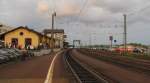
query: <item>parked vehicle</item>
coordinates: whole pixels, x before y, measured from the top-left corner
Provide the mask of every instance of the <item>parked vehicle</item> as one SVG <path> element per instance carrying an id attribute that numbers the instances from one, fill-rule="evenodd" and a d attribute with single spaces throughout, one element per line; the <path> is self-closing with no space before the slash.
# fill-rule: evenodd
<path id="1" fill-rule="evenodd" d="M 20 58 L 22 55 L 21 51 L 17 50 L 18 49 L 14 49 L 10 48 L 12 49 L 4 49 L 7 51 L 12 54 L 17 58 Z"/>
<path id="2" fill-rule="evenodd" d="M 0 48 L 3 48 L 4 46 L 4 41 L 0 40 Z"/>
<path id="3" fill-rule="evenodd" d="M 133 51 L 133 53 L 142 53 L 143 51 L 141 49 L 135 48 Z"/>
<path id="4" fill-rule="evenodd" d="M 0 64 L 5 62 L 9 61 L 9 58 L 6 56 L 0 54 Z"/>
<path id="5" fill-rule="evenodd" d="M 19 55 L 13 51 L 14 50 L 4 48 L 3 50 L 7 52 L 13 56 L 12 60 L 13 59 L 17 59 L 20 55 Z"/>
<path id="6" fill-rule="evenodd" d="M 14 57 L 6 51 L 2 49 L 0 49 L 0 54 L 1 60 L 0 58 L 1 62 L 6 61 L 8 61 L 12 59 Z"/>
<path id="7" fill-rule="evenodd" d="M 9 62 L 7 61 L 21 60 L 25 60 L 29 58 L 34 56 L 34 53 L 30 50 L 20 50 L 13 48 L 1 48 L 0 51 L 0 63 Z"/>

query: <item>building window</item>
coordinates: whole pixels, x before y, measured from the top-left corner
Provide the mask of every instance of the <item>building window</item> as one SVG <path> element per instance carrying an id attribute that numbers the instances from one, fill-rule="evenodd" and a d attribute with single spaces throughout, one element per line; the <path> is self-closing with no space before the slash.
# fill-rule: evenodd
<path id="1" fill-rule="evenodd" d="M 32 45 L 32 39 L 30 38 L 25 38 L 25 46 Z"/>
<path id="2" fill-rule="evenodd" d="M 23 36 L 25 34 L 22 32 L 20 32 L 20 35 Z"/>

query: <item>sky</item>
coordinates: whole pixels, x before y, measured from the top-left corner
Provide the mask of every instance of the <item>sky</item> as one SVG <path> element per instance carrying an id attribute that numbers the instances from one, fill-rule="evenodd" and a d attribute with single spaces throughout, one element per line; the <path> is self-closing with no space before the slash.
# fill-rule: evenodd
<path id="1" fill-rule="evenodd" d="M 51 28 L 51 16 L 54 11 L 55 11 L 57 15 L 55 18 L 55 28 L 60 29 L 64 29 L 66 34 L 68 35 L 67 41 L 72 42 L 72 40 L 81 40 L 83 44 L 109 44 L 110 42 L 108 37 L 112 35 L 117 42 L 114 44 L 119 44 L 123 43 L 123 14 L 127 14 L 127 31 L 128 35 L 127 35 L 129 44 L 130 43 L 140 43 L 150 45 L 150 37 L 149 39 L 150 31 L 150 17 L 150 1 L 148 0 L 0 0 L 0 23 L 6 24 L 10 26 L 16 27 L 21 26 L 27 26 L 31 28 L 40 32 L 42 32 L 42 30 L 47 28 Z"/>

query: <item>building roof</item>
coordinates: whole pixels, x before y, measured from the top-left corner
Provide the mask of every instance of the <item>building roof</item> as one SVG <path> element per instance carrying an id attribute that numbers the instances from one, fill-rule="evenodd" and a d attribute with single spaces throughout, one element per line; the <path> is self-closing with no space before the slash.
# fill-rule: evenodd
<path id="1" fill-rule="evenodd" d="M 3 36 L 9 33 L 19 29 L 25 29 L 32 32 L 38 34 L 36 35 L 44 36 L 46 36 L 32 29 L 30 29 L 26 26 L 27 27 L 20 26 L 20 27 L 13 29 L 2 34 L 0 35 Z M 46 37 L 48 37 L 47 35 Z"/>
<path id="2" fill-rule="evenodd" d="M 64 29 L 53 29 L 55 30 L 49 29 L 44 29 L 44 31 L 42 31 L 46 34 L 49 33 L 53 33 L 51 32 L 56 33 L 64 33 Z"/>

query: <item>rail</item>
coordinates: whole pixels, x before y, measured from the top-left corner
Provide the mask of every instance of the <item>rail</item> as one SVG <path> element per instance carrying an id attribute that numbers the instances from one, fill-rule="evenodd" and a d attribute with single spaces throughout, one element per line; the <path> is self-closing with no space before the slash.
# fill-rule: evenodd
<path id="1" fill-rule="evenodd" d="M 72 58 L 74 57 L 71 57 L 69 52 L 66 52 L 64 56 L 64 58 L 71 71 L 75 77 L 78 82 L 79 83 L 109 83 L 107 81 L 98 75 L 97 74 L 86 67 L 84 65 L 80 64 L 81 63 L 76 60 Z"/>

